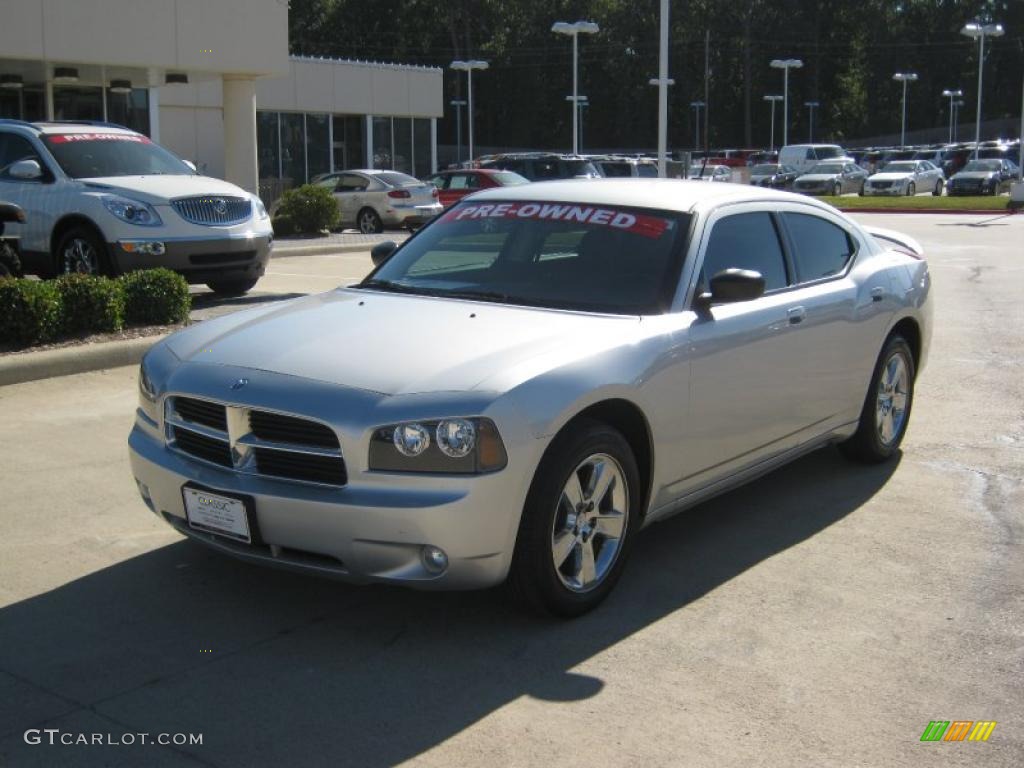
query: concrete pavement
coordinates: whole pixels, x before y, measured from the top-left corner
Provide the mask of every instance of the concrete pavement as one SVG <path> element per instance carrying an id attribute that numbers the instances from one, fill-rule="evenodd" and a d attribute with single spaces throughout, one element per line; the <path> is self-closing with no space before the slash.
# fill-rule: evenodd
<path id="1" fill-rule="evenodd" d="M 1024 220 L 921 216 L 860 217 L 919 238 L 932 263 L 937 310 L 931 361 L 921 380 L 901 461 L 881 467 L 854 467 L 828 449 L 645 532 L 617 591 L 601 609 L 575 622 L 543 621 L 515 613 L 493 593 L 424 594 L 383 587 L 358 588 L 242 565 L 182 540 L 144 508 L 131 481 L 125 446 L 136 395 L 133 367 L 0 387 L 0 764 L 15 766 L 91 765 L 568 766 L 1019 766 L 1024 749 L 1024 560 L 1020 555 L 1024 501 L 1024 351 L 1022 313 Z M 359 275 L 366 262 L 301 257 L 272 265 L 268 285 L 290 294 Z M 28 727 L 73 734 L 202 733 L 203 744 L 190 746 L 48 746 L 23 743 Z M 933 720 L 998 720 L 989 743 L 920 743 L 921 732 Z"/>

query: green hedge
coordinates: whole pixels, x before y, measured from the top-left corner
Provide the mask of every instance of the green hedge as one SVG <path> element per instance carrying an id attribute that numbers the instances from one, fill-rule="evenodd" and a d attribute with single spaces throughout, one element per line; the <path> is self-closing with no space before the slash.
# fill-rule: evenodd
<path id="1" fill-rule="evenodd" d="M 118 331 L 126 325 L 167 325 L 187 321 L 191 307 L 191 298 L 188 285 L 182 276 L 170 270 L 162 268 L 129 273 L 118 279 L 87 275 L 65 275 L 51 282 L 29 279 L 0 278 L 0 346 L 26 346 L 90 333 Z"/>
<path id="2" fill-rule="evenodd" d="M 290 234 L 314 234 L 337 226 L 340 221 L 340 214 L 332 192 L 325 187 L 310 184 L 284 191 L 275 214 L 275 233 L 286 234 L 282 229 L 291 228 Z"/>

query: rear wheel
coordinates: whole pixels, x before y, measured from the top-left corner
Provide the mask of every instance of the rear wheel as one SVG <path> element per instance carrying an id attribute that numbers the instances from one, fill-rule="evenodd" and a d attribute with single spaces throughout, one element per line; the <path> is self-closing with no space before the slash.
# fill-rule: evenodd
<path id="1" fill-rule="evenodd" d="M 85 227 L 74 227 L 66 232 L 61 238 L 56 249 L 56 263 L 58 275 L 72 273 L 97 275 L 109 272 L 105 245 L 95 232 Z"/>
<path id="2" fill-rule="evenodd" d="M 357 217 L 357 226 L 361 233 L 366 234 L 375 234 L 383 231 L 383 224 L 381 218 L 374 209 L 368 207 L 361 210 Z"/>
<path id="3" fill-rule="evenodd" d="M 0 241 L 0 278 L 7 277 L 21 277 L 22 275 L 20 260 L 16 251 L 9 245 L 6 242 Z"/>
<path id="4" fill-rule="evenodd" d="M 840 182 L 836 182 L 833 187 L 833 195 L 837 197 L 842 195 L 842 186 Z"/>
<path id="5" fill-rule="evenodd" d="M 633 453 L 622 434 L 605 424 L 588 420 L 555 438 L 538 469 L 525 505 L 506 587 L 515 601 L 533 610 L 566 617 L 581 615 L 598 605 L 609 594 L 620 577 L 639 524 L 641 492 L 638 469 Z"/>
<path id="6" fill-rule="evenodd" d="M 218 295 L 227 297 L 243 295 L 253 288 L 258 281 L 258 278 L 244 278 L 246 279 L 224 280 L 211 281 L 206 284 L 208 288 Z"/>
<path id="7" fill-rule="evenodd" d="M 912 352 L 905 338 L 897 334 L 888 339 L 878 359 L 863 406 L 857 431 L 850 439 L 840 444 L 840 449 L 850 459 L 865 463 L 878 463 L 886 461 L 896 453 L 905 434 L 911 411 L 916 371 Z"/>

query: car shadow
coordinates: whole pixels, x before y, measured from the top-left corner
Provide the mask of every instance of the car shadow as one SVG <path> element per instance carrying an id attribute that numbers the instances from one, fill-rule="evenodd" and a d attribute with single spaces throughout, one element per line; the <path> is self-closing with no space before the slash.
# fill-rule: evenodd
<path id="1" fill-rule="evenodd" d="M 184 541 L 161 547 L 0 610 L 0 669 L 10 672 L 17 705 L 0 705 L 0 763 L 54 765 L 56 749 L 63 765 L 93 764 L 108 752 L 125 758 L 127 748 L 26 747 L 22 735 L 27 727 L 110 732 L 203 733 L 203 746 L 172 748 L 165 761 L 226 765 L 312 765 L 393 766 L 431 749 L 522 696 L 560 702 L 593 698 L 607 684 L 602 679 L 572 671 L 580 664 L 689 604 L 763 561 L 810 538 L 855 511 L 887 484 L 899 460 L 880 466 L 850 465 L 833 448 L 816 452 L 757 481 L 653 527 L 641 534 L 621 583 L 603 606 L 578 620 L 560 621 L 525 615 L 512 608 L 498 592 L 424 593 L 382 586 L 358 587 L 243 564 Z"/>

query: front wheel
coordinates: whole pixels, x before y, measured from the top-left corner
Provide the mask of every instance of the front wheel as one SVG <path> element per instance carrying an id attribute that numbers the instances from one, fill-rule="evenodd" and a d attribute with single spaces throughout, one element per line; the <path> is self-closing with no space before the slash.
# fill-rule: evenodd
<path id="1" fill-rule="evenodd" d="M 642 493 L 635 456 L 621 433 L 604 423 L 588 420 L 555 438 L 538 469 L 525 504 L 507 585 L 511 597 L 521 605 L 541 612 L 566 617 L 579 616 L 602 603 L 618 581 L 639 526 Z"/>
<path id="2" fill-rule="evenodd" d="M 383 224 L 381 219 L 377 212 L 371 208 L 364 208 L 359 213 L 357 217 L 357 222 L 358 228 L 362 234 L 375 234 L 383 232 Z"/>
<path id="3" fill-rule="evenodd" d="M 891 458 L 897 451 L 905 434 L 911 411 L 916 373 L 913 355 L 905 338 L 897 334 L 888 339 L 878 359 L 862 409 L 857 431 L 850 439 L 840 444 L 840 448 L 848 458 L 864 463 L 881 463 Z"/>
<path id="4" fill-rule="evenodd" d="M 907 196 L 912 197 L 916 195 L 916 185 L 914 182 L 910 182 L 907 188 L 907 193 L 906 191 Z"/>
<path id="5" fill-rule="evenodd" d="M 842 186 L 840 182 L 835 182 L 833 189 L 833 195 L 837 197 L 842 195 Z"/>
<path id="6" fill-rule="evenodd" d="M 56 254 L 58 274 L 82 274 L 99 275 L 108 271 L 105 245 L 99 237 L 90 229 L 83 227 L 74 227 L 64 234 L 59 241 Z"/>
<path id="7" fill-rule="evenodd" d="M 943 188 L 943 180 L 938 180 L 933 191 L 933 196 L 940 197 L 942 196 Z"/>
<path id="8" fill-rule="evenodd" d="M 0 278 L 9 277 L 16 278 L 22 276 L 22 272 L 20 260 L 16 251 L 4 241 L 0 240 Z"/>
<path id="9" fill-rule="evenodd" d="M 219 296 L 230 297 L 243 295 L 253 288 L 258 281 L 258 278 L 247 278 L 245 279 L 212 281 L 207 283 L 207 287 Z"/>

